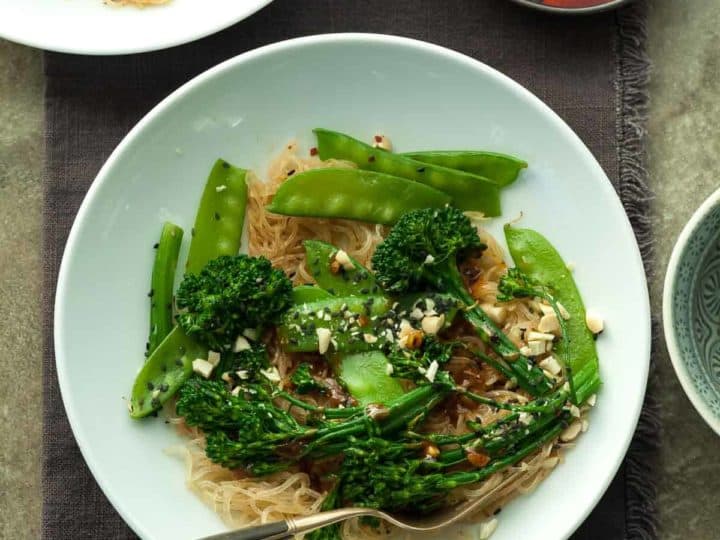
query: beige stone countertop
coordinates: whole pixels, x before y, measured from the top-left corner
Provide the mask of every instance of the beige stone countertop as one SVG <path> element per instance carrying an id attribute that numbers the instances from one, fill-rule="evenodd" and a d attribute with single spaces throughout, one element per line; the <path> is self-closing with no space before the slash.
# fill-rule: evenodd
<path id="1" fill-rule="evenodd" d="M 40 252 L 43 86 L 41 52 L 0 40 L 0 259 L 0 302 L 5 320 L 0 328 L 0 415 L 5 434 L 0 439 L 0 538 L 19 540 L 40 537 L 40 435 L 42 387 L 40 317 Z M 656 195 L 652 208 L 656 245 L 656 272 L 650 284 L 653 313 L 660 315 L 662 284 L 667 261 L 676 237 L 697 206 L 720 185 L 720 11 L 717 0 L 650 0 L 648 49 L 653 65 L 648 140 L 650 184 Z M 666 540 L 706 540 L 720 538 L 720 504 L 716 496 L 720 491 L 720 440 L 699 418 L 677 382 L 663 343 L 656 357 L 664 433 L 658 481 L 661 537 Z M 13 376 L 20 361 L 24 372 L 22 385 Z"/>

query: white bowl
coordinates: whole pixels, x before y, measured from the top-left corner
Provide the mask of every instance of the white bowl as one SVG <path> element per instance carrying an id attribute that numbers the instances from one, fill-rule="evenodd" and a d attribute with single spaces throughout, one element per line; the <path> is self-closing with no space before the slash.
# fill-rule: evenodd
<path id="1" fill-rule="evenodd" d="M 604 313 L 608 328 L 598 343 L 604 384 L 588 430 L 562 464 L 534 493 L 516 500 L 503 511 L 494 540 L 521 538 L 531 529 L 534 540 L 566 538 L 577 528 L 598 501 L 620 465 L 636 425 L 644 395 L 650 352 L 650 317 L 645 275 L 632 229 L 610 182 L 587 148 L 559 117 L 523 87 L 478 61 L 437 46 L 398 37 L 348 34 L 310 37 L 279 43 L 238 56 L 204 73 L 175 92 L 141 120 L 110 157 L 87 194 L 71 232 L 60 271 L 55 312 L 55 342 L 59 380 L 68 416 L 86 461 L 106 495 L 129 524 L 143 538 L 189 539 L 224 530 L 220 520 L 185 488 L 183 465 L 162 451 L 179 440 L 160 420 L 132 421 L 123 401 L 141 364 L 147 331 L 147 296 L 154 244 L 162 221 L 169 218 L 189 231 L 208 170 L 217 156 L 264 173 L 269 159 L 294 137 L 307 148 L 313 145 L 310 128 L 323 125 L 367 139 L 376 132 L 388 134 L 399 151 L 436 148 L 486 148 L 520 155 L 531 163 L 523 178 L 503 193 L 504 217 L 490 222 L 490 230 L 502 239 L 501 224 L 525 212 L 521 225 L 541 230 L 576 267 L 575 276 L 588 306 Z"/>
<path id="2" fill-rule="evenodd" d="M 196 40 L 226 28 L 246 18 L 273 0 L 173 0 L 166 4 L 141 8 L 128 5 L 122 7 L 107 5 L 101 0 L 0 0 L 0 37 L 34 47 L 60 52 L 93 55 L 112 55 L 144 52 L 162 49 Z"/>

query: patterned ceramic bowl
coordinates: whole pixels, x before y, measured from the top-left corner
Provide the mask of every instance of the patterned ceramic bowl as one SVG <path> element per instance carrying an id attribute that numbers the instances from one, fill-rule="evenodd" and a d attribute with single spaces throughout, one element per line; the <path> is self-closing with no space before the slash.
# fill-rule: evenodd
<path id="1" fill-rule="evenodd" d="M 694 214 L 679 236 L 671 256 L 664 284 L 663 303 L 663 322 L 666 341 L 674 368 L 686 394 L 703 418 L 716 432 L 720 435 L 720 189 L 707 199 Z"/>

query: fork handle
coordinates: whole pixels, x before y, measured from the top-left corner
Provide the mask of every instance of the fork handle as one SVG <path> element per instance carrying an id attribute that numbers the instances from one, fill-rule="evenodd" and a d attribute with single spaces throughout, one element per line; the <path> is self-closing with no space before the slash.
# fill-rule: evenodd
<path id="1" fill-rule="evenodd" d="M 294 533 L 290 531 L 291 525 L 288 520 L 283 520 L 255 526 L 248 527 L 206 537 L 200 540 L 283 540 L 292 538 Z"/>

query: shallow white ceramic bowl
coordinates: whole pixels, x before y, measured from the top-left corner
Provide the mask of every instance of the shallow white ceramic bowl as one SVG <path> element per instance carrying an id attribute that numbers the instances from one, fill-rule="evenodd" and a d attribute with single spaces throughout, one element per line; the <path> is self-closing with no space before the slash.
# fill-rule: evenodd
<path id="1" fill-rule="evenodd" d="M 0 37 L 34 47 L 60 52 L 95 55 L 109 55 L 135 53 L 162 49 L 196 40 L 226 28 L 244 19 L 272 1 L 269 0 L 171 0 L 168 4 L 143 8 L 128 6 L 121 7 L 105 5 L 103 0 L 0 0 Z"/>
<path id="2" fill-rule="evenodd" d="M 59 378 L 66 409 L 84 457 L 108 498 L 142 538 L 188 539 L 223 530 L 221 522 L 184 487 L 183 465 L 162 451 L 179 440 L 162 421 L 131 421 L 123 401 L 141 364 L 147 329 L 147 296 L 154 244 L 162 221 L 169 218 L 189 231 L 208 170 L 218 156 L 264 173 L 270 158 L 294 137 L 307 147 L 312 146 L 311 127 L 322 126 L 345 131 L 366 139 L 378 131 L 390 135 L 398 150 L 441 148 L 487 148 L 521 155 L 532 164 L 521 180 L 503 193 L 504 217 L 491 222 L 490 229 L 500 238 L 502 223 L 524 212 L 523 225 L 541 230 L 576 267 L 575 276 L 588 305 L 603 312 L 608 328 L 598 343 L 605 385 L 591 419 L 591 428 L 559 468 L 531 495 L 517 500 L 503 511 L 495 540 L 519 539 L 532 529 L 534 540 L 568 537 L 595 506 L 622 461 L 636 424 L 644 394 L 649 358 L 650 329 L 647 290 L 638 248 L 628 221 L 610 183 L 592 155 L 565 123 L 528 91 L 484 64 L 440 47 L 396 37 L 365 35 L 331 35 L 292 40 L 253 51 L 221 64 L 182 87 L 147 115 L 121 143 L 98 175 L 81 208 L 69 238 L 59 277 L 55 319 L 55 341 Z"/>

